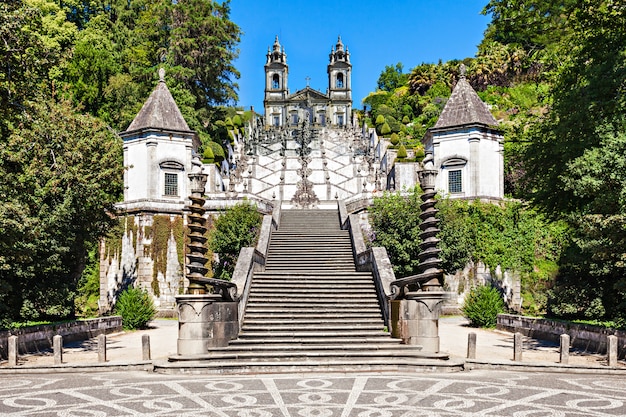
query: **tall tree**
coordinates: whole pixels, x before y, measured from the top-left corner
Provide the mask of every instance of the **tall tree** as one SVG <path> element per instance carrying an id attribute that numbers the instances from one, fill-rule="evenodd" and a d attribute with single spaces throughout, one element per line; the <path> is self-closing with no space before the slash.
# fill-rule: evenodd
<path id="1" fill-rule="evenodd" d="M 4 196 L 0 214 L 0 287 L 4 288 L 4 318 L 19 319 L 50 318 L 65 317 L 72 314 L 75 287 L 86 260 L 88 245 L 104 233 L 111 220 L 114 202 L 119 201 L 122 185 L 121 140 L 112 134 L 102 122 L 90 116 L 78 115 L 67 101 L 57 102 L 42 99 L 32 105 L 32 110 L 23 115 L 19 128 L 15 129 L 0 150 L 0 195 Z"/>
<path id="2" fill-rule="evenodd" d="M 378 89 L 389 92 L 393 92 L 394 90 L 398 88 L 406 85 L 408 80 L 408 74 L 403 74 L 403 64 L 399 61 L 395 66 L 391 65 L 387 65 L 384 70 L 380 75 L 378 79 L 377 84 Z"/>

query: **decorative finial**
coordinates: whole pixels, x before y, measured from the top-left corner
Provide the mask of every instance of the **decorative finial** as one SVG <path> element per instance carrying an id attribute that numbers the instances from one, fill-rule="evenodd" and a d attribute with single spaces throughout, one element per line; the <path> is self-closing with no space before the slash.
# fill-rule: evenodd
<path id="1" fill-rule="evenodd" d="M 466 67 L 462 62 L 459 68 L 460 76 L 461 79 L 465 79 L 466 77 Z"/>
<path id="2" fill-rule="evenodd" d="M 159 67 L 158 73 L 159 77 L 159 81 L 163 83 L 165 82 L 165 69 L 161 67 L 160 69 Z"/>

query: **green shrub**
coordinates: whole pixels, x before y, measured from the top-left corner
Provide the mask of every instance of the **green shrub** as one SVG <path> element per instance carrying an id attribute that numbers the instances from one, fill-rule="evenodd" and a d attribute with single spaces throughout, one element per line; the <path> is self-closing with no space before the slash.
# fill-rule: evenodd
<path id="1" fill-rule="evenodd" d="M 405 115 L 402 120 L 402 123 L 405 124 L 405 125 L 410 123 L 410 121 L 409 117 Z"/>
<path id="2" fill-rule="evenodd" d="M 123 324 L 123 329 L 138 329 L 145 328 L 148 322 L 152 320 L 157 312 L 151 295 L 141 289 L 135 288 L 128 288 L 120 294 L 115 306 L 116 313 L 122 316 Z"/>
<path id="3" fill-rule="evenodd" d="M 232 119 L 232 121 L 233 125 L 237 127 L 241 127 L 243 126 L 243 122 L 242 119 L 239 115 L 235 115 Z"/>
<path id="4" fill-rule="evenodd" d="M 461 310 L 466 318 L 470 321 L 470 325 L 477 327 L 483 327 L 492 328 L 496 326 L 497 319 L 497 315 L 505 311 L 504 303 L 500 293 L 496 288 L 486 285 L 483 285 L 472 288 L 467 296 Z"/>
<path id="5" fill-rule="evenodd" d="M 414 155 L 415 159 L 417 162 L 421 162 L 424 158 L 425 157 L 425 153 L 424 148 L 420 147 L 414 149 Z"/>
<path id="6" fill-rule="evenodd" d="M 392 133 L 390 139 L 391 144 L 395 146 L 396 145 L 400 142 L 400 139 L 397 133 Z"/>
<path id="7" fill-rule="evenodd" d="M 380 132 L 383 137 L 387 136 L 388 135 L 392 132 L 390 125 L 386 122 L 380 127 Z"/>
<path id="8" fill-rule="evenodd" d="M 214 161 L 217 163 L 221 163 L 225 158 L 225 153 L 223 148 L 219 143 L 211 141 L 207 143 L 207 146 L 210 147 L 214 155 Z"/>
<path id="9" fill-rule="evenodd" d="M 397 154 L 398 159 L 406 159 L 408 155 L 407 152 L 406 148 L 402 143 L 399 148 Z"/>
<path id="10" fill-rule="evenodd" d="M 212 146 L 207 145 L 204 150 L 203 153 L 203 162 L 208 163 L 213 163 L 215 160 L 214 152 L 213 151 L 211 147 Z"/>
<path id="11" fill-rule="evenodd" d="M 376 117 L 375 124 L 378 126 L 383 125 L 385 122 L 385 117 L 381 114 Z"/>

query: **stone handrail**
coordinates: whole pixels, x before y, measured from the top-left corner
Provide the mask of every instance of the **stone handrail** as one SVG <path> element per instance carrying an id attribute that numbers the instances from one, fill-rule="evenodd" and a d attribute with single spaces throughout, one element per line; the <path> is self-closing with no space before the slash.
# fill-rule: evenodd
<path id="1" fill-rule="evenodd" d="M 345 202 L 344 200 L 338 200 L 338 207 L 340 226 L 342 230 L 346 230 L 349 226 L 348 225 L 348 214 Z"/>
<path id="2" fill-rule="evenodd" d="M 357 216 L 353 214 L 348 216 L 347 223 L 347 227 L 350 232 L 353 250 L 357 271 L 369 271 L 373 274 L 377 295 L 382 309 L 384 322 L 389 328 L 390 324 L 390 313 L 389 302 L 394 296 L 393 290 L 391 283 L 395 281 L 395 275 L 385 247 L 373 247 L 368 249 L 365 244 L 359 224 Z"/>
<path id="3" fill-rule="evenodd" d="M 253 272 L 263 270 L 264 268 L 270 241 L 272 230 L 276 229 L 276 224 L 273 219 L 272 215 L 264 215 L 262 223 L 259 238 L 256 248 L 246 247 L 241 249 L 233 274 L 231 282 L 235 284 L 237 289 L 238 311 L 238 317 L 240 328 L 243 323 L 243 318 L 248 298 Z"/>

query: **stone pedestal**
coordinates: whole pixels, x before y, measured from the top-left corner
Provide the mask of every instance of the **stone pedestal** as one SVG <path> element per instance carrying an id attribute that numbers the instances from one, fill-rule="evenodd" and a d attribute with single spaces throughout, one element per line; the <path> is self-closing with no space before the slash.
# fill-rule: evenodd
<path id="1" fill-rule="evenodd" d="M 176 301 L 178 313 L 179 327 L 177 346 L 178 355 L 199 355 L 206 354 L 209 346 L 209 342 L 213 335 L 212 321 L 213 303 L 218 302 L 221 296 L 212 294 L 188 294 L 176 296 Z"/>
<path id="2" fill-rule="evenodd" d="M 227 345 L 229 340 L 236 338 L 239 330 L 238 317 L 238 307 L 237 302 L 223 302 L 219 294 L 189 294 L 176 296 L 179 324 L 177 351 L 179 356 L 206 355 L 210 347 L 222 347 Z"/>
<path id="3" fill-rule="evenodd" d="M 404 344 L 422 346 L 422 351 L 427 352 L 438 353 L 440 348 L 439 343 L 438 326 L 438 322 L 442 305 L 444 301 L 448 298 L 448 294 L 444 292 L 426 291 L 419 291 L 406 293 L 405 299 L 391 301 L 391 313 L 392 337 L 401 338 Z"/>

